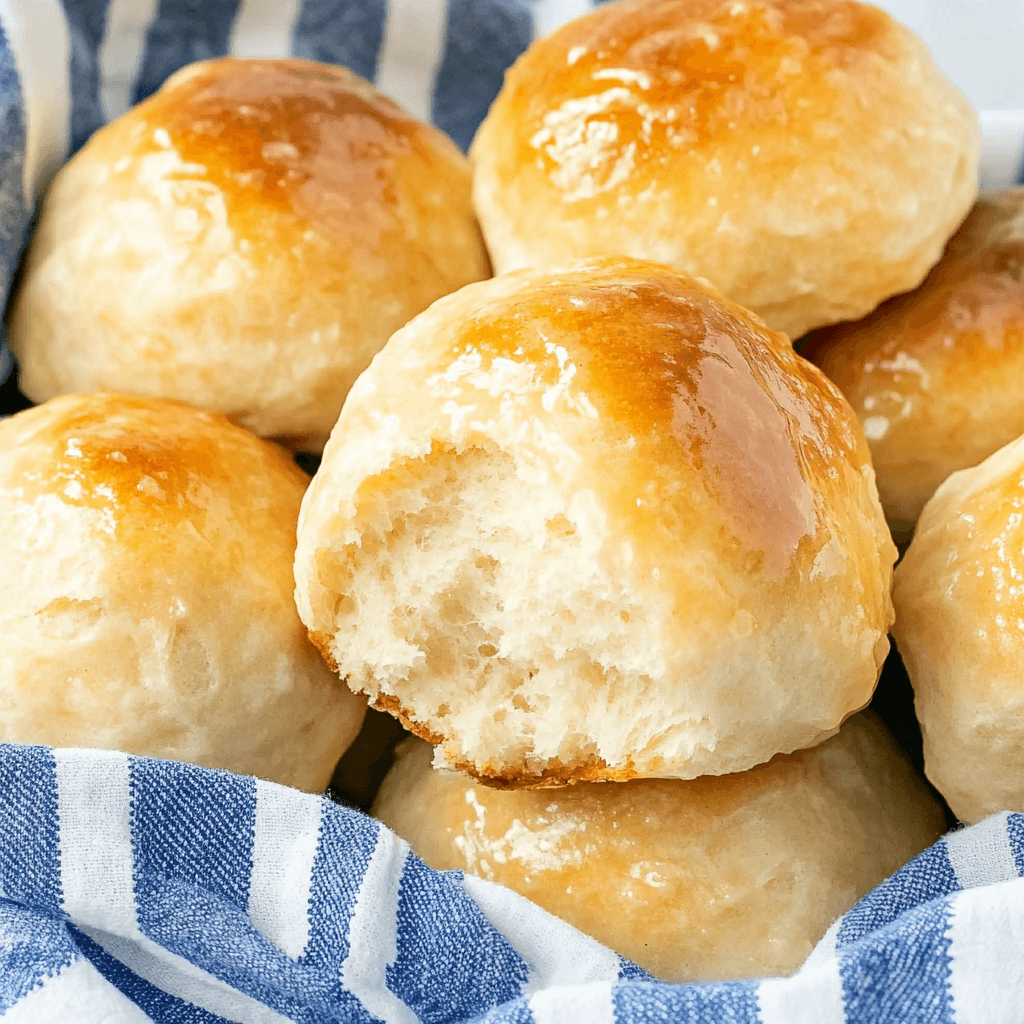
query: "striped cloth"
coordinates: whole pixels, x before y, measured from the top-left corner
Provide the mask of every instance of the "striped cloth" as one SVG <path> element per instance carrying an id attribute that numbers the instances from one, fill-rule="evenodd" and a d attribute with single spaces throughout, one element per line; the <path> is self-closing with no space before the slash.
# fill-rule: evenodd
<path id="1" fill-rule="evenodd" d="M 230 773 L 111 752 L 0 745 L 0 1013 L 6 1021 L 28 1024 L 172 1024 L 325 1024 L 329 1022 L 571 1024 L 1021 1024 L 1024 1006 L 1024 815 L 1003 814 L 946 837 L 899 871 L 832 926 L 800 972 L 787 979 L 695 985 L 666 985 L 508 890 L 457 872 L 432 872 L 380 823 L 318 797 Z"/>

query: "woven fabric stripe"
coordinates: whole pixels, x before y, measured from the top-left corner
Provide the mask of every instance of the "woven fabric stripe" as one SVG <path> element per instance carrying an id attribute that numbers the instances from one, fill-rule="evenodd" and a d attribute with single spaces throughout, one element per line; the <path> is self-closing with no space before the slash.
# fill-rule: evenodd
<path id="1" fill-rule="evenodd" d="M 647 972 L 631 961 L 622 956 L 618 956 L 619 968 L 618 980 L 622 981 L 643 980 L 649 980 L 651 976 Z"/>
<path id="2" fill-rule="evenodd" d="M 1007 827 L 1009 814 L 1003 813 L 991 817 L 971 828 L 965 828 L 947 835 L 943 841 L 946 851 L 960 887 L 964 889 L 997 883 L 1018 877 L 1019 873 Z"/>
<path id="3" fill-rule="evenodd" d="M 133 813 L 134 884 L 140 933 L 149 942 L 134 941 L 150 970 L 168 970 L 185 988 L 194 988 L 197 1003 L 228 1017 L 234 1004 L 225 996 L 228 988 L 242 994 L 237 1004 L 244 1009 L 252 999 L 270 1008 L 259 1020 L 301 1019 L 309 1013 L 302 983 L 280 986 L 275 980 L 296 970 L 291 960 L 263 937 L 244 911 L 248 903 L 256 814 L 256 780 L 180 763 L 130 759 Z M 101 942 L 107 949 L 120 956 L 107 940 Z M 184 970 L 184 960 L 196 967 L 195 971 Z"/>
<path id="4" fill-rule="evenodd" d="M 32 909 L 63 917 L 60 874 L 59 834 L 54 754 L 50 749 L 42 747 L 21 747 L 5 744 L 0 746 L 0 822 L 3 832 L 0 848 L 0 896 Z"/>
<path id="5" fill-rule="evenodd" d="M 242 0 L 232 26 L 229 42 L 229 53 L 238 58 L 278 58 L 289 57 L 292 53 L 292 38 L 300 7 L 300 0 L 277 0 L 273 4 L 262 0 Z"/>
<path id="6" fill-rule="evenodd" d="M 154 93 L 170 74 L 192 61 L 221 56 L 228 52 L 231 29 L 241 0 L 202 0 L 201 4 L 192 0 L 160 0 L 157 16 L 148 30 L 142 65 L 136 80 L 134 101 L 136 102 Z"/>
<path id="7" fill-rule="evenodd" d="M 417 1017 L 388 987 L 386 981 L 387 968 L 397 957 L 396 923 L 399 885 L 408 853 L 408 844 L 378 825 L 377 842 L 363 876 L 349 926 L 349 953 L 342 967 L 342 977 L 346 990 L 356 996 L 370 1015 L 389 1024 L 417 1024 Z"/>
<path id="8" fill-rule="evenodd" d="M 431 106 L 434 123 L 445 132 L 464 150 L 468 149 L 476 130 L 502 85 L 505 69 L 525 50 L 532 38 L 533 26 L 530 14 L 516 3 L 501 3 L 496 0 L 449 0 L 445 50 L 437 72 Z"/>
<path id="9" fill-rule="evenodd" d="M 104 34 L 109 0 L 62 0 L 71 40 L 70 62 L 71 128 L 71 149 L 78 149 L 105 120 L 100 100 L 100 81 L 98 53 Z"/>
<path id="10" fill-rule="evenodd" d="M 291 958 L 299 958 L 306 947 L 310 932 L 309 909 L 312 870 L 318 846 L 323 799 L 257 779 L 252 860 L 248 898 L 248 913 L 255 926 L 267 939 Z"/>
<path id="11" fill-rule="evenodd" d="M 435 74 L 444 45 L 448 0 L 425 4 L 417 0 L 389 0 L 383 43 L 378 59 L 376 85 L 384 93 L 393 99 L 411 115 L 425 121 L 431 121 L 431 101 Z"/>
<path id="12" fill-rule="evenodd" d="M 521 996 L 514 1001 L 492 1009 L 484 1014 L 473 1019 L 469 1024 L 536 1024 L 530 1010 L 527 997 Z M 566 1024 L 576 1024 L 576 1022 L 566 1022 Z"/>
<path id="13" fill-rule="evenodd" d="M 846 1019 L 843 997 L 843 986 L 838 960 L 834 957 L 810 968 L 805 967 L 792 978 L 770 979 L 760 983 L 757 990 L 760 1024 L 844 1024 Z"/>
<path id="14" fill-rule="evenodd" d="M 69 92 L 70 41 L 68 27 L 60 0 L 32 0 L 31 8 L 16 0 L 0 0 L 0 8 L 6 40 L 13 51 L 20 81 L 25 126 L 23 188 L 27 209 L 31 209 L 43 189 L 66 157 L 69 145 L 71 102 Z M 5 191 L 11 187 L 5 180 L 1 187 Z M 3 273 L 9 275 L 11 266 L 4 266 Z"/>
<path id="15" fill-rule="evenodd" d="M 226 1019 L 174 997 L 160 989 L 126 967 L 87 935 L 73 926 L 69 926 L 68 930 L 81 953 L 104 979 L 138 1007 L 144 1018 L 159 1024 L 231 1024 Z"/>
<path id="16" fill-rule="evenodd" d="M 466 896 L 460 872 L 437 873 L 426 867 L 417 857 L 408 857 L 401 880 L 397 912 L 397 957 L 387 972 L 387 986 L 424 1020 L 465 1019 L 520 996 L 530 974 L 528 965 L 505 936 L 492 927 L 476 901 Z M 439 921 L 435 909 L 440 906 L 448 908 L 444 921 Z"/>
<path id="17" fill-rule="evenodd" d="M 140 903 L 146 900 L 150 888 L 168 880 L 193 887 L 234 906 L 247 906 L 256 810 L 256 781 L 250 777 L 236 776 L 183 763 L 130 758 L 135 888 Z M 140 913 L 140 927 L 148 933 L 147 923 Z"/>
<path id="18" fill-rule="evenodd" d="M 534 24 L 534 37 L 544 37 L 563 24 L 587 13 L 596 5 L 589 0 L 528 0 Z"/>
<path id="19" fill-rule="evenodd" d="M 0 899 L 0 1015 L 19 1003 L 32 992 L 58 976 L 81 957 L 70 940 L 61 917 L 41 913 L 12 902 Z"/>
<path id="20" fill-rule="evenodd" d="M 593 939 L 583 934 L 552 915 L 545 915 L 543 927 L 537 927 L 538 908 L 523 897 L 501 886 L 467 875 L 461 881 L 465 891 L 481 909 L 491 924 L 503 934 L 529 971 L 525 991 L 533 992 L 546 987 L 618 980 L 624 973 L 623 964 L 628 962 Z M 629 966 L 643 978 L 648 979 L 649 975 L 633 965 Z"/>
<path id="21" fill-rule="evenodd" d="M 617 1024 L 714 1024 L 757 1024 L 759 1018 L 756 982 L 734 982 L 730 983 L 684 986 L 661 985 L 649 983 L 620 984 L 612 991 Z"/>
<path id="22" fill-rule="evenodd" d="M 30 993 L 3 1016 L 4 1024 L 77 1024 L 81 1022 L 100 1022 L 104 1024 L 151 1024 L 152 1019 L 107 981 L 87 959 L 79 959 L 69 967 Z M 74 1007 L 74 1017 L 69 1017 L 69 1007 Z"/>
<path id="23" fill-rule="evenodd" d="M 885 926 L 903 914 L 931 899 L 946 896 L 958 891 L 960 887 L 944 844 L 940 842 L 922 853 L 871 892 L 844 916 L 836 940 L 836 948 L 840 951 L 860 938 Z"/>
<path id="24" fill-rule="evenodd" d="M 301 58 L 344 65 L 370 81 L 376 80 L 378 56 L 382 45 L 386 12 L 386 0 L 303 0 L 293 36 L 293 54 Z"/>
<path id="25" fill-rule="evenodd" d="M 1018 1024 L 1023 1018 L 1022 997 L 1024 983 L 1024 878 L 971 889 L 953 897 L 949 925 L 951 967 L 949 987 L 957 1024 Z"/>
<path id="26" fill-rule="evenodd" d="M 17 259 L 23 234 L 28 223 L 29 211 L 24 188 L 24 163 L 26 144 L 26 128 L 20 79 L 7 35 L 0 25 L 0 297 L 6 296 L 10 283 L 12 269 Z M 0 382 L 6 377 L 10 367 L 2 364 L 8 362 L 0 354 Z M 5 333 L 2 351 L 6 354 Z"/>
<path id="27" fill-rule="evenodd" d="M 342 807 L 331 806 L 324 809 L 317 852 L 311 875 L 309 920 L 310 936 L 299 963 L 312 969 L 320 986 L 318 992 L 326 1005 L 333 1008 L 339 1019 L 356 1022 L 372 1019 L 355 996 L 342 986 L 342 969 L 350 951 L 349 929 L 363 879 L 377 844 L 379 825 L 366 817 Z"/>
<path id="28" fill-rule="evenodd" d="M 144 52 L 147 34 L 158 13 L 159 0 L 111 0 L 106 16 L 106 25 L 98 56 L 100 79 L 99 103 L 104 121 L 110 121 L 127 111 L 132 104 L 139 66 Z"/>
<path id="29" fill-rule="evenodd" d="M 1024 815 L 1017 813 L 1008 814 L 1006 825 L 1007 831 L 1014 857 L 1018 874 L 1024 876 Z"/>
<path id="30" fill-rule="evenodd" d="M 948 896 L 916 906 L 840 953 L 840 967 L 847 1024 L 954 1024 L 948 983 L 950 968 L 949 909 L 952 898 Z"/>
<path id="31" fill-rule="evenodd" d="M 114 751 L 62 750 L 54 753 L 60 827 L 60 855 L 63 907 L 66 914 L 81 925 L 127 934 L 137 931 L 134 898 L 129 769 L 128 755 Z"/>
<path id="32" fill-rule="evenodd" d="M 611 982 L 599 982 L 581 986 L 566 986 L 548 989 L 536 993 L 530 997 L 529 1008 L 535 1024 L 563 1024 L 568 1020 L 578 1020 L 587 1024 L 616 1024 L 616 1014 Z"/>

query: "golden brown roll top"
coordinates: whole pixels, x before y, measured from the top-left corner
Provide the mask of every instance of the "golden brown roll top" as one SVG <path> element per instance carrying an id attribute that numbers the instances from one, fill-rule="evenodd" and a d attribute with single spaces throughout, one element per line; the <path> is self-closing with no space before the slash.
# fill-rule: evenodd
<path id="1" fill-rule="evenodd" d="M 960 819 L 970 824 L 1001 810 L 1024 811 L 1024 511 L 1024 438 L 1016 439 L 973 468 L 951 474 L 925 506 L 912 541 L 895 574 L 894 600 L 898 614 L 893 632 L 914 688 L 915 704 L 924 739 L 925 772 Z"/>
<path id="2" fill-rule="evenodd" d="M 790 973 L 802 963 L 832 922 L 869 890 L 938 838 L 945 826 L 944 813 L 878 719 L 869 713 L 852 717 L 835 737 L 812 750 L 781 756 L 746 773 L 690 780 L 640 780 L 618 784 L 582 784 L 561 790 L 497 792 L 457 773 L 431 770 L 430 748 L 408 740 L 377 798 L 372 813 L 409 842 L 415 852 L 435 869 L 458 869 L 511 888 L 669 982 L 729 980 Z"/>
<path id="3" fill-rule="evenodd" d="M 321 448 L 352 382 L 393 331 L 435 299 L 490 272 L 470 203 L 470 165 L 446 136 L 411 117 L 346 69 L 297 60 L 223 60 L 191 65 L 171 78 L 159 92 L 96 134 L 56 177 L 45 202 L 11 323 L 11 343 L 21 363 L 23 390 L 37 401 L 68 391 L 114 390 L 181 399 L 221 411 L 259 433 Z"/>
<path id="4" fill-rule="evenodd" d="M 871 448 L 882 505 L 895 536 L 907 540 L 926 501 L 951 472 L 973 466 L 1024 432 L 1024 410 L 1017 383 L 1024 378 L 1024 187 L 982 196 L 947 246 L 943 256 L 918 289 L 885 302 L 863 320 L 816 332 L 807 339 L 801 351 L 836 382 L 858 413 Z"/>
<path id="5" fill-rule="evenodd" d="M 366 705 L 337 682 L 310 643 L 293 607 L 291 571 L 295 526 L 306 479 L 284 451 L 215 415 L 170 402 L 109 395 L 65 396 L 0 422 L 0 631 L 5 639 L 0 667 L 0 739 L 5 742 L 113 748 L 249 773 L 308 790 L 323 790 L 339 756 L 358 731 Z"/>
<path id="6" fill-rule="evenodd" d="M 299 612 L 317 643 L 351 685 L 444 747 L 441 759 L 503 786 L 651 776 L 687 777 L 738 770 L 820 740 L 869 699 L 887 646 L 893 549 L 877 503 L 866 445 L 851 409 L 822 374 L 794 353 L 788 341 L 702 283 L 660 265 L 605 258 L 548 271 L 525 271 L 471 286 L 438 302 L 395 335 L 353 389 L 302 508 L 295 571 Z"/>
<path id="7" fill-rule="evenodd" d="M 884 298 L 918 284 L 977 195 L 978 128 L 970 105 L 939 72 L 920 40 L 878 8 L 849 0 L 637 0 L 606 5 L 535 43 L 515 64 L 473 144 L 474 201 L 497 272 L 560 263 L 568 258 L 621 253 L 658 260 L 706 277 L 729 297 L 760 314 L 769 325 L 797 337 L 812 327 L 864 315 Z"/>

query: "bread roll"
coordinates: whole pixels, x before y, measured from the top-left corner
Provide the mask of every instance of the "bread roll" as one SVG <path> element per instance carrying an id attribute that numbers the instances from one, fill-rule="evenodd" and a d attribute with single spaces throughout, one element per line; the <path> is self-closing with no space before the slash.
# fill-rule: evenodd
<path id="1" fill-rule="evenodd" d="M 908 540 L 925 502 L 951 472 L 972 466 L 1024 432 L 1024 408 L 1017 383 L 1024 378 L 1024 187 L 983 196 L 947 246 L 942 258 L 917 290 L 889 300 L 864 319 L 817 332 L 807 338 L 801 350 L 839 385 L 864 425 L 877 476 L 881 502 L 895 537 Z"/>
<path id="2" fill-rule="evenodd" d="M 223 412 L 252 431 L 316 451 L 323 446 L 351 383 L 393 331 L 440 296 L 490 274 L 487 258 L 470 206 L 469 161 L 440 132 L 415 120 L 346 69 L 297 60 L 219 60 L 194 64 L 173 76 L 159 92 L 99 132 L 57 175 L 45 200 L 11 321 L 11 345 L 21 364 L 21 388 L 37 402 L 66 392 L 117 391 L 177 399 Z"/>
<path id="3" fill-rule="evenodd" d="M 942 76 L 920 39 L 877 8 L 848 0 L 635 0 L 601 7 L 533 45 L 506 75 L 505 85 L 473 142 L 474 202 L 496 271 L 553 264 L 574 257 L 621 253 L 658 260 L 706 277 L 720 290 L 794 338 L 813 327 L 863 316 L 884 298 L 918 285 L 976 196 L 979 135 L 976 116 L 963 96 Z"/>
<path id="4" fill-rule="evenodd" d="M 1001 810 L 1024 811 L 1024 584 L 1024 436 L 1003 447 L 978 466 L 952 474 L 926 504 L 910 546 L 896 571 L 894 597 L 897 614 L 894 634 L 914 689 L 915 705 L 923 733 L 925 770 L 959 819 L 970 824 Z"/>
<path id="5" fill-rule="evenodd" d="M 323 790 L 341 753 L 359 730 L 366 704 L 335 679 L 307 639 L 292 600 L 291 564 L 297 515 L 307 479 L 279 446 L 263 441 L 219 416 L 170 402 L 110 395 L 64 396 L 0 422 L 0 742 L 112 748 L 248 773 L 310 791 Z"/>
<path id="6" fill-rule="evenodd" d="M 396 334 L 353 388 L 302 507 L 295 569 L 297 607 L 315 642 L 353 687 L 441 746 L 440 761 L 500 785 L 541 786 L 580 780 L 681 777 L 737 771 L 828 737 L 869 699 L 889 644 L 891 567 L 896 556 L 877 501 L 867 447 L 853 412 L 820 371 L 794 354 L 788 340 L 699 281 L 657 264 L 607 258 L 546 271 L 523 271 L 473 285 L 441 300 Z"/>
<path id="7" fill-rule="evenodd" d="M 690 780 L 641 780 L 619 784 L 586 784 L 545 792 L 497 792 L 456 773 L 431 770 L 429 746 L 408 740 L 377 798 L 372 813 L 409 842 L 416 853 L 436 869 L 460 869 L 515 890 L 669 982 L 727 980 L 788 973 L 799 967 L 831 923 L 868 891 L 939 837 L 945 826 L 944 812 L 877 717 L 867 713 L 849 719 L 837 736 L 816 747 L 736 775 Z"/>

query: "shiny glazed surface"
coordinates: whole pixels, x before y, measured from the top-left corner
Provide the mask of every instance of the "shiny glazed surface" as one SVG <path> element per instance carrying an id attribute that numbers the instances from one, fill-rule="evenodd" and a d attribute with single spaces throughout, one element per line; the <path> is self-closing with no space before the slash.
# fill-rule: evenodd
<path id="1" fill-rule="evenodd" d="M 948 244 L 942 258 L 917 290 L 888 300 L 863 320 L 816 332 L 808 337 L 801 351 L 824 370 L 844 392 L 864 426 L 878 480 L 880 498 L 894 532 L 907 538 L 927 499 L 950 473 L 973 466 L 1024 431 L 1024 406 L 1020 401 L 1018 383 L 1024 376 L 1024 187 L 983 196 Z"/>
<path id="2" fill-rule="evenodd" d="M 348 682 L 426 737 L 443 741 L 446 762 L 505 785 L 554 785 L 577 778 L 685 777 L 738 770 L 830 736 L 846 716 L 867 704 L 887 647 L 892 548 L 875 494 L 867 447 L 853 412 L 822 373 L 794 353 L 787 339 L 701 282 L 661 265 L 619 257 L 585 261 L 545 271 L 520 271 L 466 288 L 438 302 L 395 334 L 350 395 L 303 505 L 296 558 L 297 602 L 305 624 Z"/>
<path id="3" fill-rule="evenodd" d="M 814 750 L 797 752 L 740 774 L 686 781 L 654 780 L 581 785 L 542 792 L 496 792 L 457 774 L 430 769 L 431 747 L 411 740 L 382 786 L 372 813 L 410 842 L 414 851 L 437 869 L 459 869 L 509 887 L 630 958 L 664 981 L 710 981 L 785 974 L 797 968 L 833 921 L 878 882 L 938 838 L 945 825 L 943 813 L 882 724 L 869 713 L 850 718 L 837 735 Z"/>
<path id="4" fill-rule="evenodd" d="M 290 569 L 298 507 L 308 481 L 284 450 L 215 415 L 172 402 L 107 395 L 61 397 L 0 422 L 0 630 L 5 638 L 0 663 L 0 741 L 108 748 L 226 768 L 314 791 L 323 790 L 340 755 L 357 732 L 366 706 L 339 684 L 309 643 L 293 606 Z"/>
<path id="5" fill-rule="evenodd" d="M 491 272 L 470 204 L 469 162 L 443 134 L 409 116 L 350 71 L 300 60 L 238 60 L 226 58 L 189 65 L 125 116 L 99 130 L 59 173 L 48 193 L 11 315 L 11 342 L 20 362 L 22 387 L 36 402 L 67 392 L 114 391 L 173 398 L 222 412 L 256 432 L 319 451 L 334 423 L 350 385 L 391 333 L 435 299 Z"/>
<path id="6" fill-rule="evenodd" d="M 891 294 L 917 285 L 976 194 L 977 124 L 973 110 L 936 69 L 921 41 L 879 9 L 849 0 L 638 0 L 601 6 L 534 44 L 513 66 L 473 145 L 474 201 L 497 270 L 550 265 L 572 258 L 619 253 L 654 259 L 709 278 L 716 288 L 795 338 L 816 326 L 862 315 Z"/>

